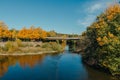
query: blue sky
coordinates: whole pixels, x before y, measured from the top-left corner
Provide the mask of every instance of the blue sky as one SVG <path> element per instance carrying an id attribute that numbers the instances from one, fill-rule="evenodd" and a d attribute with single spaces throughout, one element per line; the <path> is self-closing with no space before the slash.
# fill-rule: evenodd
<path id="1" fill-rule="evenodd" d="M 54 30 L 57 32 L 62 33 L 75 34 L 80 34 L 84 31 L 85 31 L 87 26 L 88 26 L 94 21 L 95 21 L 96 16 L 98 15 L 106 9 L 106 7 L 116 1 L 114 0 L 0 0 L 0 21 L 2 21 L 6 23 L 10 29 L 13 28 L 17 29 L 21 29 L 23 27 L 27 27 L 27 28 L 33 25 L 37 27 L 41 27 L 43 29 L 47 31 Z"/>

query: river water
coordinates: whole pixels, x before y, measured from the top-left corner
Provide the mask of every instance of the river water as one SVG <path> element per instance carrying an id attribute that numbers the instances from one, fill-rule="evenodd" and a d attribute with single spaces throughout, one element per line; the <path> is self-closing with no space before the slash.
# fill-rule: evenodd
<path id="1" fill-rule="evenodd" d="M 21 56 L 17 57 L 17 56 L 12 57 L 12 56 L 7 57 L 0 56 L 0 80 L 112 80 L 112 79 L 109 75 L 99 71 L 93 69 L 83 64 L 81 60 L 82 59 L 80 54 L 70 53 L 72 52 L 66 51 L 64 53 L 56 54 L 46 54 L 42 55 L 28 56 Z"/>

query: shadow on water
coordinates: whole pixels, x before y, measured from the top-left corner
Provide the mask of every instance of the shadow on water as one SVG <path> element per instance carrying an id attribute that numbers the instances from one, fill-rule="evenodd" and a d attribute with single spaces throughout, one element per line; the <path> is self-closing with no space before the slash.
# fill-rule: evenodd
<path id="1" fill-rule="evenodd" d="M 88 74 L 88 79 L 86 80 L 119 80 L 109 74 L 108 73 L 104 73 L 104 72 L 93 68 L 85 64 L 84 65 L 84 66 Z"/>
<path id="2" fill-rule="evenodd" d="M 81 59 L 81 55 L 72 53 L 67 50 L 63 53 L 57 54 L 46 54 L 42 55 L 28 56 L 23 56 L 17 57 L 19 56 L 14 57 L 10 56 L 5 56 L 7 57 L 0 56 L 0 80 L 112 80 L 109 75 L 106 74 L 93 69 L 83 64 Z"/>

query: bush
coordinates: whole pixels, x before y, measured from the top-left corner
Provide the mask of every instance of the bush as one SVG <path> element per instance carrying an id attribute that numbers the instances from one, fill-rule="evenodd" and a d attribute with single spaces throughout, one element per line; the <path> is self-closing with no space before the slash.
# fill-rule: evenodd
<path id="1" fill-rule="evenodd" d="M 42 48 L 50 48 L 52 46 L 48 43 L 43 43 L 42 46 Z"/>
<path id="2" fill-rule="evenodd" d="M 51 42 L 53 43 L 50 43 L 51 47 L 52 50 L 61 52 L 62 50 L 63 52 L 63 49 L 61 45 L 55 42 Z"/>
<path id="3" fill-rule="evenodd" d="M 15 41 L 18 46 L 18 47 L 22 47 L 23 45 L 22 46 L 22 41 L 20 39 L 16 39 L 16 41 Z"/>
<path id="4" fill-rule="evenodd" d="M 4 51 L 13 52 L 17 50 L 18 48 L 17 44 L 16 46 L 14 42 L 8 41 L 2 49 Z"/>
<path id="5" fill-rule="evenodd" d="M 51 42 L 47 43 L 43 43 L 42 48 L 46 48 L 50 49 L 54 51 L 59 51 L 59 52 L 63 51 L 63 49 L 61 45 L 55 42 Z"/>

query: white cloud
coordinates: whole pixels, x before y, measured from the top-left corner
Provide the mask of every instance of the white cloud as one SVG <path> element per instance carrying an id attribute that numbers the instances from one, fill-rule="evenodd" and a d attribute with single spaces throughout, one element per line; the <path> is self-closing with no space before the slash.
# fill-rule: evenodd
<path id="1" fill-rule="evenodd" d="M 111 0 L 101 1 L 103 0 L 96 2 L 95 2 L 89 5 L 88 8 L 86 6 L 86 11 L 92 14 L 93 13 L 95 13 L 99 11 L 103 11 L 105 9 L 110 5 L 114 3 L 114 1 L 109 1 Z"/>
<path id="2" fill-rule="evenodd" d="M 103 5 L 99 3 L 98 3 L 96 4 L 95 4 L 88 8 L 87 11 L 90 11 L 88 12 L 93 13 L 97 11 L 98 10 L 102 9 L 103 7 Z"/>
<path id="3" fill-rule="evenodd" d="M 106 6 L 107 8 L 110 4 L 114 3 L 114 1 L 108 0 L 101 0 L 99 1 L 100 0 L 92 2 L 91 3 L 87 3 L 82 6 L 83 7 L 79 9 L 79 12 L 81 16 L 82 17 L 77 20 L 77 25 L 78 25 L 85 28 L 89 26 L 89 25 L 93 23 L 93 21 L 95 21 L 97 15 L 98 15 L 106 9 Z"/>
<path id="4" fill-rule="evenodd" d="M 96 16 L 94 15 L 89 15 L 84 18 L 82 19 L 79 19 L 77 22 L 78 25 L 82 27 L 86 27 L 90 25 L 95 19 Z"/>

